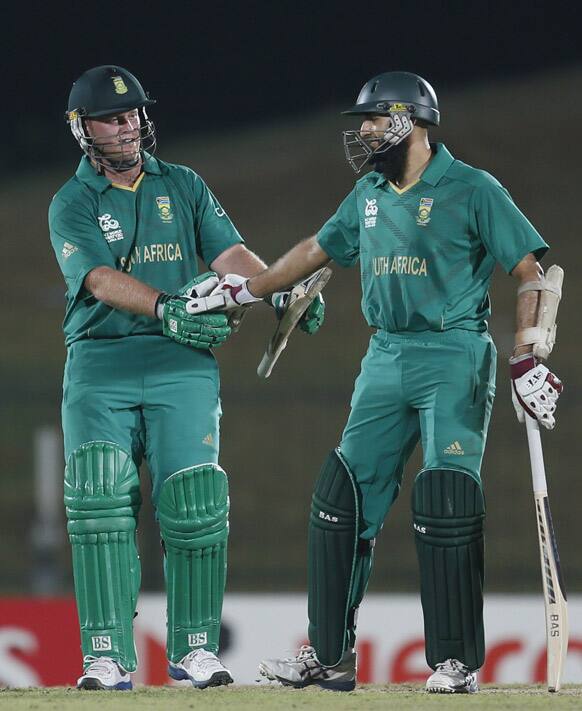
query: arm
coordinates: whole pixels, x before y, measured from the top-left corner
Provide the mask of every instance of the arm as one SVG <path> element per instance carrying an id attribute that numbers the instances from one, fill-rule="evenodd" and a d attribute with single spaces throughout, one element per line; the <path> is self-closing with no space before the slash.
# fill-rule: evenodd
<path id="1" fill-rule="evenodd" d="M 248 285 L 249 290 L 255 297 L 262 297 L 284 289 L 306 277 L 329 262 L 330 258 L 321 248 L 317 242 L 316 237 L 312 236 L 300 242 L 267 269 L 249 280 Z"/>
<path id="2" fill-rule="evenodd" d="M 512 399 L 518 420 L 523 423 L 526 413 L 548 429 L 553 429 L 555 422 L 554 414 L 557 401 L 563 388 L 561 381 L 539 360 L 534 355 L 534 342 L 515 347 L 510 363 L 512 387 Z M 531 253 L 521 260 L 511 273 L 520 280 L 520 287 L 532 282 L 533 290 L 529 288 L 518 293 L 517 308 L 516 340 L 521 331 L 539 326 L 539 308 L 541 291 L 537 290 L 544 277 L 543 271 Z"/>
<path id="3" fill-rule="evenodd" d="M 528 328 L 536 325 L 540 291 L 525 291 L 517 295 L 516 320 L 516 333 Z M 541 280 L 544 275 L 543 269 L 532 254 L 528 254 L 520 261 L 512 271 L 511 274 L 518 279 L 520 286 L 528 282 L 536 282 Z M 514 347 L 513 356 L 519 356 L 532 352 L 532 345 L 523 345 Z"/>
<path id="4" fill-rule="evenodd" d="M 93 268 L 85 277 L 84 286 L 97 300 L 101 301 L 114 308 L 151 317 L 156 319 L 155 307 L 157 299 L 161 292 L 127 274 L 105 266 Z"/>
<path id="5" fill-rule="evenodd" d="M 226 273 L 235 273 L 245 277 L 249 277 L 258 274 L 267 268 L 267 265 L 255 254 L 249 250 L 242 244 L 237 244 L 228 248 L 224 251 L 209 265 L 211 270 L 217 273 L 219 277 L 223 277 Z"/>

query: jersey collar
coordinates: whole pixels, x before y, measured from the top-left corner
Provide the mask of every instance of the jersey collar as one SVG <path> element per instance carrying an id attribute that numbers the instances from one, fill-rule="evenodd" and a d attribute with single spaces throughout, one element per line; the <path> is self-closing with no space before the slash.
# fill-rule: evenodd
<path id="1" fill-rule="evenodd" d="M 446 173 L 455 159 L 443 143 L 431 143 L 434 154 L 427 167 L 420 177 L 420 181 L 427 183 L 432 186 L 436 186 L 440 180 Z M 378 187 L 387 183 L 387 179 L 380 173 L 376 172 L 376 177 L 374 187 Z"/>
<path id="2" fill-rule="evenodd" d="M 432 186 L 436 186 L 441 179 L 446 173 L 455 159 L 447 149 L 443 143 L 431 144 L 431 148 L 435 151 L 435 154 L 422 174 L 420 179 Z"/>
<path id="3" fill-rule="evenodd" d="M 83 156 L 76 171 L 77 178 L 98 192 L 102 193 L 112 186 L 112 182 L 104 176 L 100 175 L 96 172 L 87 156 Z M 149 174 L 161 175 L 162 171 L 157 160 L 151 155 L 145 152 L 144 157 L 143 172 Z"/>

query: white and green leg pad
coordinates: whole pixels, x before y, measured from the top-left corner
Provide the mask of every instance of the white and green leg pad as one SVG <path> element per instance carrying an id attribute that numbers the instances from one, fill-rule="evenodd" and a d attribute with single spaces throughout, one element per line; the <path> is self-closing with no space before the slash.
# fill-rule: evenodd
<path id="1" fill-rule="evenodd" d="M 194 650 L 201 648 L 216 653 L 218 649 L 223 598 L 226 578 L 229 497 L 227 476 L 219 466 L 214 464 L 204 464 L 182 470 L 170 476 L 162 486 L 158 506 L 159 522 L 166 555 L 167 588 L 168 660 L 177 663 Z"/>
<path id="2" fill-rule="evenodd" d="M 138 473 L 131 456 L 114 443 L 94 441 L 83 444 L 69 456 L 65 471 L 64 498 L 68 523 L 67 528 L 72 548 L 75 589 L 80 625 L 82 651 L 85 659 L 105 656 L 114 659 L 125 671 L 134 671 L 136 667 L 136 655 L 133 636 L 133 621 L 140 581 L 140 565 L 135 539 L 137 517 L 141 501 Z"/>

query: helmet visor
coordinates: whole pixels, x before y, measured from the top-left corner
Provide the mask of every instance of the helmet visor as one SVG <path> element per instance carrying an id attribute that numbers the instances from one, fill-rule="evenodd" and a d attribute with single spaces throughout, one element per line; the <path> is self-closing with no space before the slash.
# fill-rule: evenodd
<path id="1" fill-rule="evenodd" d="M 363 168 L 373 160 L 374 156 L 384 153 L 392 147 L 400 143 L 412 133 L 414 125 L 409 110 L 391 112 L 388 125 L 383 131 L 374 132 L 358 130 L 343 131 L 343 140 L 346 159 L 357 175 Z"/>
<path id="2" fill-rule="evenodd" d="M 138 128 L 121 132 L 114 136 L 108 137 L 94 137 L 89 134 L 86 127 L 82 116 L 76 112 L 69 112 L 68 118 L 72 133 L 82 149 L 91 160 L 101 167 L 109 170 L 122 172 L 137 165 L 145 150 L 152 154 L 155 150 L 156 144 L 155 128 L 154 124 L 148 117 L 144 107 L 138 110 L 140 124 Z"/>

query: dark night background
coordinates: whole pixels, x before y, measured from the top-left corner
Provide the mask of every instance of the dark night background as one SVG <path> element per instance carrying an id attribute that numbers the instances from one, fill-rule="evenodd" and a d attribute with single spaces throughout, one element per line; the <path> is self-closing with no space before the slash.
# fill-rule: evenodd
<path id="1" fill-rule="evenodd" d="M 503 2 L 448 1 L 366 2 L 297 1 L 247 2 L 188 2 L 14 3 L 2 8 L 3 139 L 3 178 L 27 167 L 42 170 L 46 163 L 77 154 L 62 120 L 71 83 L 86 69 L 99 64 L 118 63 L 134 72 L 160 104 L 152 111 L 162 142 L 191 132 L 215 132 L 283 117 L 299 117 L 320 108 L 350 103 L 369 76 L 391 69 L 405 69 L 426 76 L 442 93 L 463 85 L 530 74 L 582 61 L 578 2 L 542 2 L 518 0 Z M 516 107 L 516 121 L 526 107 Z"/>
<path id="2" fill-rule="evenodd" d="M 0 441 L 2 493 L 0 505 L 0 593 L 71 591 L 70 555 L 61 509 L 57 539 L 45 547 L 30 532 L 39 511 L 33 497 L 33 436 L 41 426 L 59 427 L 63 348 L 61 326 L 65 288 L 47 237 L 46 211 L 52 195 L 76 168 L 80 153 L 63 118 L 72 81 L 93 65 L 117 63 L 135 73 L 158 103 L 148 112 L 157 125 L 160 158 L 192 166 L 208 181 L 252 248 L 268 262 L 320 226 L 351 187 L 354 176 L 343 157 L 341 129 L 356 127 L 338 113 L 353 102 L 365 80 L 378 73 L 396 68 L 420 73 L 434 85 L 441 101 L 442 126 L 435 134 L 461 159 L 496 174 L 553 248 L 548 259 L 566 267 L 565 297 L 561 307 L 561 328 L 552 364 L 566 383 L 555 432 L 545 436 L 552 504 L 568 590 L 582 590 L 582 568 L 576 531 L 580 497 L 579 404 L 581 397 L 579 311 L 581 291 L 574 266 L 580 263 L 578 126 L 582 120 L 582 44 L 577 2 L 367 2 L 68 2 L 3 4 L 0 25 L 2 111 L 1 118 L 0 206 L 2 237 L 0 268 Z M 269 381 L 259 381 L 254 372 L 274 325 L 270 311 L 253 310 L 235 339 L 220 349 L 223 406 L 221 463 L 230 476 L 232 506 L 228 590 L 299 590 L 305 587 L 306 520 L 312 484 L 321 462 L 338 438 L 347 415 L 351 390 L 369 334 L 359 311 L 359 271 L 336 268 L 326 292 L 327 324 L 314 339 L 296 334 Z M 512 347 L 515 283 L 499 272 L 494 279 L 492 328 L 499 350 L 498 394 L 482 473 L 489 507 L 487 529 L 487 591 L 539 591 L 540 578 L 527 449 L 509 399 L 506 360 Z M 418 451 L 406 470 L 405 488 L 379 540 L 372 589 L 386 591 L 418 589 L 409 510 L 410 486 L 419 465 Z M 146 494 L 140 529 L 145 590 L 163 587 L 158 538 Z M 39 582 L 32 560 L 52 573 Z"/>

